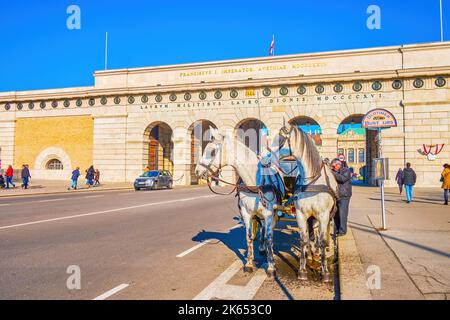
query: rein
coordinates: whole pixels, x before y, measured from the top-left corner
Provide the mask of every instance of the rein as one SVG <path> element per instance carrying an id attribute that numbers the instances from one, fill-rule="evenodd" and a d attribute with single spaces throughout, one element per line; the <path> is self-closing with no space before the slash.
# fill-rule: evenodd
<path id="1" fill-rule="evenodd" d="M 210 166 L 206 166 L 203 164 L 199 164 L 208 169 L 209 173 L 210 173 L 207 178 L 207 185 L 211 192 L 217 195 L 227 196 L 230 195 L 236 191 L 237 193 L 242 192 L 246 192 L 256 194 L 258 194 L 259 197 L 263 206 L 266 207 L 268 202 L 273 202 L 278 197 L 274 194 L 272 199 L 268 199 L 263 191 L 261 187 L 254 186 L 254 187 L 250 186 L 242 185 L 238 183 L 231 183 L 224 180 L 219 177 L 222 170 L 225 166 L 230 166 L 237 172 L 236 168 L 231 165 L 220 166 L 217 171 L 213 171 Z M 216 191 L 212 188 L 212 180 L 216 181 L 221 182 L 227 185 L 233 186 L 233 189 L 229 192 L 225 193 L 221 193 Z"/>
<path id="2" fill-rule="evenodd" d="M 226 181 L 220 178 L 220 172 L 223 170 L 221 169 L 227 166 L 227 165 L 219 167 L 217 171 L 215 172 L 211 169 L 210 168 L 203 165 L 203 166 L 209 170 L 212 174 L 208 175 L 207 179 L 207 184 L 211 192 L 218 195 L 222 195 L 227 196 L 225 195 L 230 195 L 236 191 L 239 185 L 238 183 L 234 184 Z M 227 185 L 233 186 L 233 189 L 228 193 L 220 193 L 212 189 L 212 180 L 219 182 L 221 182 Z M 230 166 L 236 171 L 235 167 L 231 165 Z"/>

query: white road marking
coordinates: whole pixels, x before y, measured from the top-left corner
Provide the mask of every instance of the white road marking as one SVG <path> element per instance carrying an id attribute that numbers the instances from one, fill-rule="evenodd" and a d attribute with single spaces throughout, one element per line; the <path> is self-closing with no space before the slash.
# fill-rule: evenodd
<path id="1" fill-rule="evenodd" d="M 206 240 L 183 252 L 177 255 L 176 257 L 180 258 L 185 256 L 190 253 L 211 242 L 213 240 Z"/>
<path id="2" fill-rule="evenodd" d="M 45 223 L 64 220 L 77 218 L 97 215 L 111 213 L 121 211 L 146 207 L 151 206 L 168 204 L 173 203 L 191 201 L 204 198 L 212 198 L 217 196 L 215 195 L 210 195 L 206 196 L 202 196 L 173 200 L 157 202 L 148 203 L 140 205 L 125 207 L 94 212 L 69 216 L 50 219 L 41 220 L 18 224 L 5 226 L 0 226 L 0 230 L 15 228 L 25 226 Z"/>
<path id="3" fill-rule="evenodd" d="M 204 241 L 183 252 L 177 255 L 176 257 L 180 258 L 185 256 L 190 253 L 194 251 L 211 242 L 213 241 L 210 239 L 205 241 Z M 238 228 L 242 226 L 243 225 L 239 224 L 237 225 L 232 227 L 228 229 L 230 231 L 234 229 Z"/>
<path id="4" fill-rule="evenodd" d="M 8 206 L 12 204 L 9 203 L 5 203 L 7 204 L 0 204 L 0 206 Z"/>
<path id="5" fill-rule="evenodd" d="M 42 200 L 36 201 L 40 203 L 53 202 L 59 201 L 66 200 L 66 198 L 57 198 L 59 199 L 54 199 Z"/>
<path id="6" fill-rule="evenodd" d="M 122 290 L 128 287 L 130 285 L 128 284 L 122 284 L 110 290 L 95 298 L 92 300 L 104 300 Z"/>
<path id="7" fill-rule="evenodd" d="M 95 198 L 104 197 L 104 195 L 95 195 L 91 196 L 86 196 L 81 198 L 86 198 L 84 199 L 89 198 Z"/>
<path id="8" fill-rule="evenodd" d="M 253 277 L 249 281 L 246 286 L 232 285 L 226 284 L 237 272 L 242 271 L 243 264 L 241 260 L 237 260 L 203 290 L 192 300 L 209 300 L 213 298 L 227 300 L 252 300 L 255 295 L 267 277 L 266 273 L 264 269 L 258 269 Z"/>

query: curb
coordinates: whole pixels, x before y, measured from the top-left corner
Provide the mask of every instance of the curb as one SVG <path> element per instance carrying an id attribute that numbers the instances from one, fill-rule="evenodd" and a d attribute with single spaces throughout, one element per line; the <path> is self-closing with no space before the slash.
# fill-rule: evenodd
<path id="1" fill-rule="evenodd" d="M 23 193 L 17 194 L 0 195 L 0 199 L 6 198 L 25 197 L 29 197 L 42 195 L 46 195 L 69 194 L 73 194 L 87 192 L 104 192 L 109 191 L 130 190 L 134 190 L 134 186 L 127 186 L 123 187 L 118 187 L 102 189 L 94 189 L 96 188 L 88 189 L 69 190 L 55 191 L 49 191 L 45 192 L 45 191 L 41 192 L 26 194 Z M 193 186 L 189 185 L 190 186 L 174 186 L 174 189 L 185 189 L 192 188 L 194 189 L 204 187 L 202 186 L 196 186 L 198 185 Z"/>
<path id="2" fill-rule="evenodd" d="M 372 300 L 370 292 L 366 285 L 366 273 L 365 273 L 351 228 L 348 229 L 347 235 L 337 238 L 338 246 L 338 256 L 339 276 L 340 300 Z"/>
<path id="3" fill-rule="evenodd" d="M 64 194 L 73 194 L 87 192 L 95 192 L 108 191 L 129 190 L 133 190 L 133 187 L 116 187 L 118 188 L 102 189 L 85 189 L 73 190 L 67 191 L 69 190 L 59 191 L 53 191 L 41 192 L 26 194 L 22 193 L 20 194 L 16 194 L 0 195 L 0 199 L 5 198 L 23 197 L 27 197 L 43 195 Z"/>

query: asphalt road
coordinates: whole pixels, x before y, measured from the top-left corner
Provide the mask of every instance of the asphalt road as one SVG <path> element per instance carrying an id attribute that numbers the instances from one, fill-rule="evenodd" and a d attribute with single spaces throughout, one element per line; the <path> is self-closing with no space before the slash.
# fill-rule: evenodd
<path id="1" fill-rule="evenodd" d="M 171 190 L 145 191 L 117 191 L 6 198 L 0 198 L 0 299 L 192 299 L 196 298 L 291 299 L 333 298 L 332 288 L 317 285 L 304 287 L 295 281 L 295 257 L 291 252 L 291 243 L 296 240 L 294 235 L 278 233 L 278 244 L 286 246 L 285 253 L 278 251 L 281 275 L 284 269 L 288 281 L 267 279 L 263 269 L 249 275 L 241 272 L 243 255 L 246 247 L 243 228 L 238 225 L 238 210 L 235 196 L 222 197 L 214 195 L 207 188 L 197 187 Z M 259 266 L 263 267 L 264 258 L 257 257 Z M 77 288 L 77 278 L 81 287 Z"/>

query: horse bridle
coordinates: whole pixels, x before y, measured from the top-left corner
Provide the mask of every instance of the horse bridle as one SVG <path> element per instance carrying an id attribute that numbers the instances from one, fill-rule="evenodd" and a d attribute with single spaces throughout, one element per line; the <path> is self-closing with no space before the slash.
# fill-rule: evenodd
<path id="1" fill-rule="evenodd" d="M 203 167 L 207 170 L 207 176 L 206 178 L 207 184 L 211 192 L 218 195 L 229 195 L 233 193 L 237 189 L 239 184 L 238 183 L 234 184 L 226 181 L 220 178 L 220 176 L 222 169 L 228 166 L 230 166 L 236 171 L 235 167 L 231 165 L 222 165 L 222 150 L 220 150 L 221 154 L 219 162 L 219 164 L 216 171 L 213 170 L 212 167 L 214 161 L 217 155 L 219 149 L 221 149 L 221 143 L 219 143 L 217 147 L 215 147 L 216 152 L 214 156 L 211 157 L 211 160 L 209 164 L 205 164 L 201 161 L 197 164 Z M 221 182 L 227 185 L 233 186 L 233 189 L 228 193 L 220 193 L 212 189 L 212 180 L 214 180 L 218 182 Z"/>
<path id="2" fill-rule="evenodd" d="M 211 168 L 216 156 L 216 155 L 213 156 L 209 164 L 205 164 L 201 161 L 197 164 L 205 168 L 207 172 L 211 173 L 211 175 L 215 175 L 220 171 L 221 167 L 221 159 L 217 170 L 215 171 Z M 220 149 L 216 147 L 215 150 Z"/>
<path id="3" fill-rule="evenodd" d="M 240 192 L 241 191 L 252 193 L 258 193 L 259 196 L 264 206 L 265 206 L 267 202 L 271 202 L 276 198 L 275 194 L 273 199 L 267 199 L 263 192 L 262 192 L 261 188 L 257 187 L 257 191 L 253 188 L 249 186 L 241 185 L 239 182 L 235 183 L 231 183 L 224 180 L 220 178 L 220 174 L 223 168 L 229 166 L 233 168 L 235 172 L 237 172 L 236 168 L 232 165 L 222 165 L 222 150 L 220 150 L 221 154 L 219 164 L 216 171 L 212 170 L 212 165 L 218 152 L 219 147 L 215 147 L 216 153 L 211 159 L 210 164 L 204 164 L 203 162 L 199 162 L 199 165 L 205 168 L 209 174 L 206 179 L 208 187 L 213 194 L 222 195 L 230 195 L 236 191 Z M 233 188 L 230 192 L 226 193 L 220 193 L 212 189 L 212 180 L 223 183 L 227 185 L 233 186 Z"/>

